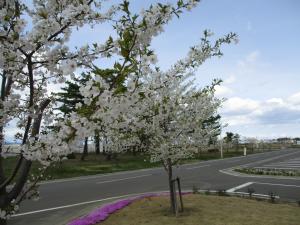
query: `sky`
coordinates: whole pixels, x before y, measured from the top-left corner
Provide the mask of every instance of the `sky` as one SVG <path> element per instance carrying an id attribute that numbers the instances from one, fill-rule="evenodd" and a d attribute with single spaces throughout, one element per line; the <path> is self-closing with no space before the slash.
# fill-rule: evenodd
<path id="1" fill-rule="evenodd" d="M 203 0 L 198 6 L 190 12 L 184 13 L 179 19 L 175 19 L 165 27 L 165 32 L 153 40 L 153 47 L 158 55 L 159 65 L 164 69 L 168 68 L 179 59 L 185 56 L 190 47 L 198 43 L 205 29 L 209 29 L 214 32 L 216 39 L 230 32 L 236 32 L 239 37 L 239 44 L 226 46 L 222 50 L 225 56 L 207 60 L 197 72 L 197 85 L 202 86 L 209 84 L 215 78 L 223 79 L 223 84 L 217 88 L 217 96 L 226 99 L 220 112 L 223 123 L 227 125 L 222 132 L 230 131 L 244 136 L 262 138 L 271 138 L 287 136 L 292 137 L 300 136 L 300 59 L 299 55 L 300 49 L 300 0 L 253 0 L 249 1 L 227 0 Z M 102 29 L 90 29 L 86 28 L 80 31 L 71 38 L 70 45 L 76 45 L 83 40 L 90 41 L 96 37 L 100 40 L 104 38 L 110 29 L 106 27 Z M 131 8 L 137 11 L 157 1 L 151 1 L 131 0 Z"/>
<path id="2" fill-rule="evenodd" d="M 300 59 L 299 55 L 300 49 L 300 0 L 251 0 L 246 1 L 232 0 L 203 0 L 196 8 L 189 12 L 185 12 L 179 19 L 175 18 L 165 28 L 165 32 L 153 40 L 152 48 L 156 51 L 159 60 L 158 65 L 167 70 L 177 59 L 184 58 L 190 47 L 198 43 L 202 35 L 204 29 L 209 29 L 215 33 L 214 38 L 218 38 L 230 32 L 236 32 L 239 37 L 239 43 L 226 46 L 222 49 L 224 56 L 207 60 L 197 72 L 197 85 L 202 86 L 209 84 L 215 77 L 223 80 L 222 86 L 218 87 L 216 93 L 218 97 L 226 99 L 220 112 L 223 123 L 227 125 L 222 132 L 230 131 L 247 137 L 270 138 L 287 136 L 292 137 L 300 136 Z M 80 46 L 86 42 L 103 41 L 111 31 L 111 27 L 105 26 L 90 28 L 85 27 L 72 35 L 69 43 L 71 47 Z M 130 0 L 131 6 L 134 11 L 138 11 L 157 1 L 151 0 Z M 175 0 L 163 1 L 159 2 L 166 2 L 175 3 Z"/>

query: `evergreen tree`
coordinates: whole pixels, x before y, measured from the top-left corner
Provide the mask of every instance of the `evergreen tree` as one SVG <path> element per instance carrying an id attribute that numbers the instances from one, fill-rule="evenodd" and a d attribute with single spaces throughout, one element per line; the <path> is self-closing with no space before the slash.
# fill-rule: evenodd
<path id="1" fill-rule="evenodd" d="M 84 104 L 83 100 L 83 96 L 80 93 L 80 86 L 85 84 L 90 78 L 90 76 L 82 73 L 82 75 L 80 78 L 76 78 L 72 79 L 75 81 L 66 81 L 66 86 L 60 89 L 63 91 L 55 94 L 57 103 L 58 102 L 62 104 L 55 109 L 57 109 L 63 113 L 63 117 L 70 114 L 71 113 L 76 111 L 76 104 L 80 103 Z M 81 158 L 83 161 L 88 154 L 88 137 L 86 137 L 84 141 L 83 152 Z M 68 157 L 74 157 L 74 154 L 70 154 L 72 155 Z"/>

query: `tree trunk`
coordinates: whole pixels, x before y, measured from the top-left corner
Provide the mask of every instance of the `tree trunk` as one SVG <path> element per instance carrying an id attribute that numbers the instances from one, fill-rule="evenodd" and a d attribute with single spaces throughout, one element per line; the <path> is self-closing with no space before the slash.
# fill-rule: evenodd
<path id="1" fill-rule="evenodd" d="M 100 139 L 98 134 L 96 134 L 94 138 L 95 146 L 95 151 L 98 156 L 100 153 Z"/>
<path id="2" fill-rule="evenodd" d="M 1 111 L 3 110 L 3 106 L 2 103 L 5 99 L 6 81 L 5 70 L 3 73 L 1 85 L 1 96 L 0 107 Z M 7 204 L 6 198 L 7 194 L 6 190 L 6 186 L 4 185 L 0 190 L 0 207 L 1 209 L 5 207 Z M 0 158 L 0 181 L 1 187 L 6 180 L 3 167 L 3 160 L 1 155 Z M 1 154 L 3 149 L 4 137 L 3 126 L 1 126 L 0 129 L 0 152 Z M 0 225 L 7 225 L 6 220 L 2 219 L 0 219 Z M 2 115 L 0 118 L 1 119 L 2 119 Z"/>
<path id="3" fill-rule="evenodd" d="M 7 196 L 6 187 L 3 187 L 0 191 L 0 208 L 5 207 L 7 205 L 6 196 Z M 1 169 L 0 174 L 0 182 L 1 184 L 5 182 L 6 179 L 5 178 L 3 170 L 2 161 L 2 156 L 0 159 L 0 166 L 1 164 L 0 171 Z M 0 225 L 5 225 L 7 224 L 6 220 L 2 219 L 0 219 Z M 1 147 L 2 149 L 2 146 Z"/>
<path id="4" fill-rule="evenodd" d="M 106 155 L 108 151 L 107 150 L 107 137 L 104 137 L 103 142 L 103 150 L 102 154 L 105 155 Z"/>
<path id="5" fill-rule="evenodd" d="M 112 153 L 110 152 L 106 152 L 106 159 L 107 161 L 111 161 L 112 157 Z"/>
<path id="6" fill-rule="evenodd" d="M 86 137 L 84 142 L 84 146 L 82 156 L 81 157 L 81 161 L 84 161 L 86 156 L 88 155 L 88 137 Z"/>
<path id="7" fill-rule="evenodd" d="M 133 156 L 136 156 L 138 152 L 138 145 L 137 147 L 136 145 L 132 147 L 132 150 Z"/>
<path id="8" fill-rule="evenodd" d="M 5 181 L 3 181 L 4 176 L 2 176 L 4 171 L 0 171 L 1 175 L 1 186 L 2 184 L 3 186 L 0 191 L 0 208 L 2 209 L 7 207 L 13 199 L 17 199 L 19 196 L 26 182 L 31 168 L 32 162 L 22 157 L 21 158 L 20 162 L 19 160 L 20 166 L 16 166 L 19 168 L 14 173 L 11 179 L 13 179 L 17 174 L 18 170 L 19 170 L 19 173 L 15 184 L 9 192 L 6 191 L 6 187 L 10 182 L 9 180 L 7 184 L 3 185 Z M 38 139 L 37 135 L 39 135 L 43 112 L 45 108 L 49 105 L 50 101 L 49 99 L 45 99 L 41 104 L 40 108 L 39 109 L 37 118 L 33 121 L 32 127 L 31 136 L 36 138 L 36 140 Z M 22 144 L 25 144 L 27 140 L 29 129 L 26 129 L 24 135 Z M 0 225 L 6 225 L 7 221 L 4 219 L 0 219 Z M 28 120 L 27 128 L 31 123 L 31 119 L 28 119 Z M 0 161 L 1 163 L 0 164 L 2 165 L 2 161 Z"/>
<path id="9" fill-rule="evenodd" d="M 169 186 L 170 198 L 171 208 L 170 208 L 172 213 L 175 214 L 176 212 L 175 204 L 175 200 L 174 196 L 175 196 L 172 180 L 173 180 L 172 165 L 171 159 L 168 159 L 167 162 L 167 169 L 169 181 Z"/>

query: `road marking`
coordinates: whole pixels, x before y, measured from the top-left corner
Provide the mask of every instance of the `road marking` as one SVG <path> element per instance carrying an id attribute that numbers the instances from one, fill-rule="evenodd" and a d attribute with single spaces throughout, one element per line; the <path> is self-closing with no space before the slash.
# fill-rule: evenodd
<path id="1" fill-rule="evenodd" d="M 201 165 L 203 166 L 198 166 L 187 168 L 185 169 L 190 170 L 199 168 L 211 166 L 209 165 Z"/>
<path id="2" fill-rule="evenodd" d="M 248 186 L 253 184 L 253 182 L 248 182 L 240 185 L 227 190 L 225 191 L 231 193 L 232 193 L 239 189 L 241 189 Z"/>
<path id="3" fill-rule="evenodd" d="M 151 194 L 160 193 L 169 193 L 169 191 L 167 191 L 163 190 L 165 191 L 146 192 L 139 193 L 135 193 L 117 196 L 111 197 L 106 198 L 102 199 L 95 200 L 82 202 L 73 204 L 55 207 L 39 210 L 20 213 L 10 216 L 13 217 L 17 217 L 40 213 L 44 212 L 53 211 L 61 209 L 69 208 L 79 206 L 90 204 L 100 202 L 113 200 L 120 199 L 137 196 L 148 194 L 153 193 Z M 229 194 L 239 194 L 248 195 L 248 193 L 244 192 L 234 192 Z M 259 194 L 253 194 L 253 196 L 257 196 L 268 197 L 267 195 Z M 184 192 L 192 192 L 192 190 L 181 190 Z M 208 191 L 208 190 L 200 190 L 198 191 L 204 193 Z M 213 193 L 217 193 L 217 191 L 210 190 Z"/>
<path id="4" fill-rule="evenodd" d="M 60 209 L 69 208 L 73 207 L 78 206 L 89 204 L 106 201 L 130 197 L 138 195 L 142 195 L 150 193 L 148 192 L 145 192 L 141 193 L 136 193 L 124 195 L 112 197 L 101 199 L 89 201 L 78 203 L 62 206 L 61 206 L 50 208 L 39 210 L 26 212 L 13 215 L 10 217 L 17 217 L 26 215 L 35 214 L 43 212 L 52 211 Z M 150 192 L 153 193 L 160 193 L 165 191 L 158 191 L 156 192 Z"/>
<path id="5" fill-rule="evenodd" d="M 271 163 L 267 165 L 291 165 L 289 164 L 294 165 L 300 165 L 300 162 L 293 162 L 289 161 L 287 162 L 283 162 Z"/>
<path id="6" fill-rule="evenodd" d="M 292 167 L 299 168 L 300 166 L 300 164 L 280 164 L 278 165 L 265 165 L 268 166 L 274 166 L 277 167 L 275 166 L 280 167 Z"/>
<path id="7" fill-rule="evenodd" d="M 287 162 L 282 162 L 267 164 L 270 165 L 291 165 L 289 164 L 294 165 L 299 165 L 300 163 L 300 162 L 293 162 L 289 161 Z"/>
<path id="8" fill-rule="evenodd" d="M 248 166 L 254 164 L 262 163 L 272 161 L 272 160 L 288 156 L 296 154 L 299 154 L 299 151 L 295 152 L 289 153 L 288 154 L 284 154 L 277 156 L 273 157 L 258 161 L 245 164 L 238 165 L 241 166 Z"/>
<path id="9" fill-rule="evenodd" d="M 298 165 L 300 162 L 300 161 L 280 161 L 282 162 L 274 163 L 270 163 L 273 164 L 294 164 Z"/>
<path id="10" fill-rule="evenodd" d="M 289 151 L 287 150 L 273 150 L 269 151 L 261 152 L 258 153 L 250 154 L 246 156 L 237 156 L 225 158 L 220 159 L 216 159 L 204 161 L 197 162 L 186 164 L 182 164 L 181 166 L 183 167 L 202 164 L 208 163 L 212 163 L 220 161 L 229 162 L 232 160 L 240 161 L 240 159 L 254 159 L 261 156 L 262 155 L 267 156 L 271 154 L 280 152 L 285 151 Z M 157 168 L 159 168 L 158 166 Z"/>
<path id="11" fill-rule="evenodd" d="M 111 180 L 96 182 L 96 184 L 99 184 L 108 183 L 120 181 L 134 179 L 143 177 L 152 176 L 152 174 L 149 174 L 145 175 L 135 176 L 133 177 L 123 178 Z"/>
<path id="12" fill-rule="evenodd" d="M 259 167 L 255 167 L 253 168 L 262 169 L 268 169 L 281 170 L 285 170 L 287 169 L 296 170 L 294 169 L 299 167 L 288 166 L 290 167 L 273 167 L 265 166 L 261 166 Z"/>
<path id="13" fill-rule="evenodd" d="M 259 182 L 255 182 L 253 183 L 267 185 L 278 186 L 291 187 L 295 187 L 300 188 L 300 186 L 296 185 L 281 184 L 267 183 Z"/>
<path id="14" fill-rule="evenodd" d="M 41 181 L 43 182 L 37 183 L 40 185 L 56 183 L 61 183 L 65 182 L 76 181 L 84 180 L 95 179 L 110 176 L 114 176 L 128 174 L 143 172 L 155 170 L 161 170 L 164 168 L 160 167 L 155 167 L 153 168 L 143 169 L 128 171 L 124 171 L 116 172 L 105 174 L 100 174 L 94 175 L 82 176 L 71 178 L 60 179 L 45 181 Z"/>
<path id="15" fill-rule="evenodd" d="M 56 183 L 60 183 L 74 181 L 87 180 L 91 179 L 95 179 L 103 177 L 110 176 L 120 175 L 134 173 L 149 171 L 156 170 L 161 170 L 164 168 L 162 167 L 156 167 L 152 168 L 142 169 L 130 171 L 124 171 L 116 172 L 105 174 L 101 174 L 85 176 L 81 176 L 72 178 L 58 179 L 46 181 L 39 182 L 38 184 L 41 185 Z M 195 165 L 199 164 L 215 162 L 220 161 L 228 161 L 232 159 L 249 158 L 247 159 L 251 158 L 253 159 L 260 156 L 261 155 L 267 155 L 275 153 L 273 152 L 285 151 L 287 150 L 271 150 L 273 151 L 262 152 L 249 155 L 247 157 L 243 156 L 238 156 L 227 158 L 221 159 L 217 159 L 199 162 L 181 165 L 184 166 Z"/>

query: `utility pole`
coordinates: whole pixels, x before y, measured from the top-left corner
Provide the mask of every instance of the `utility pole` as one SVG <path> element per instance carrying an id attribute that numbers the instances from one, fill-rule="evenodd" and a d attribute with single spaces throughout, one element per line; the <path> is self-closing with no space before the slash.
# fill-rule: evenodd
<path id="1" fill-rule="evenodd" d="M 223 142 L 222 133 L 221 135 L 222 131 L 221 129 L 220 132 L 220 147 L 221 159 L 223 159 Z"/>
<path id="2" fill-rule="evenodd" d="M 247 149 L 248 148 L 244 147 L 244 156 L 248 155 L 247 154 Z"/>
<path id="3" fill-rule="evenodd" d="M 223 159 L 223 140 L 221 139 L 220 147 L 221 159 Z"/>

